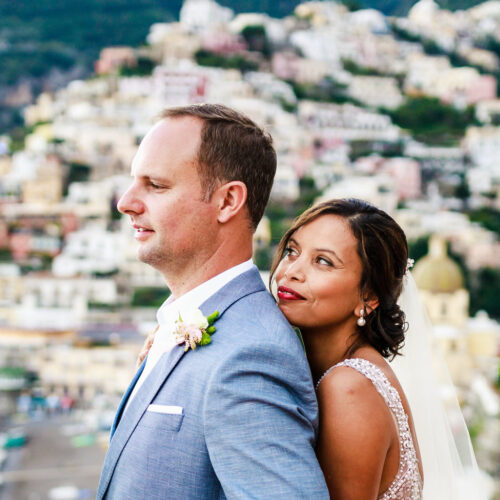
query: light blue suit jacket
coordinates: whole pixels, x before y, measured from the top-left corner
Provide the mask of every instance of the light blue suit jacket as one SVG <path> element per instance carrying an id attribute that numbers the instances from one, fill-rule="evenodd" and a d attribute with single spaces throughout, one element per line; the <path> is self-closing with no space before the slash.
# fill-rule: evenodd
<path id="1" fill-rule="evenodd" d="M 136 375 L 125 395 L 118 410 L 98 489 L 97 499 L 127 500 L 284 499 L 329 499 L 328 491 L 314 452 L 317 423 L 317 404 L 309 368 L 299 339 L 283 317 L 256 270 L 251 270 L 232 280 L 203 304 L 200 309 L 206 316 L 216 310 L 220 312 L 211 344 L 185 353 L 182 345 L 163 355 L 124 412 L 123 408 L 142 369 Z M 182 406 L 182 414 L 166 414 L 148 411 L 149 404 Z"/>

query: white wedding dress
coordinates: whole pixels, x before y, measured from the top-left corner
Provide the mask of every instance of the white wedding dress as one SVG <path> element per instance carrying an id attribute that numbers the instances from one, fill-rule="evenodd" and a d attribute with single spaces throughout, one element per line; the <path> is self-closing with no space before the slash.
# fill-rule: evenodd
<path id="1" fill-rule="evenodd" d="M 409 325 L 402 354 L 389 363 L 398 378 L 410 406 L 421 457 L 424 480 L 422 485 L 417 458 L 405 413 L 398 392 L 391 385 L 381 370 L 367 360 L 351 358 L 331 367 L 323 376 L 337 366 L 349 366 L 370 379 L 396 418 L 400 440 L 400 461 L 398 473 L 388 489 L 378 500 L 422 499 L 427 500 L 485 500 L 490 498 L 490 486 L 484 475 L 479 471 L 470 439 L 447 367 L 433 336 L 432 327 L 419 297 L 418 290 L 412 276 L 408 272 L 403 291 L 398 302 L 405 313 Z M 448 396 L 443 400 L 443 388 Z"/>
<path id="2" fill-rule="evenodd" d="M 407 416 L 404 410 L 398 391 L 394 388 L 381 370 L 371 362 L 361 358 L 350 358 L 331 367 L 326 373 L 338 367 L 345 366 L 353 368 L 371 381 L 378 392 L 383 398 L 390 410 L 396 423 L 399 437 L 400 458 L 398 471 L 394 479 L 386 491 L 380 496 L 378 500 L 422 500 L 423 481 L 420 475 L 418 460 Z"/>
<path id="3" fill-rule="evenodd" d="M 434 337 L 432 326 L 419 296 L 418 290 L 411 273 L 407 273 L 403 291 L 398 302 L 405 313 L 409 328 L 405 335 L 405 344 L 402 350 L 402 356 L 398 356 L 390 363 L 403 389 L 411 410 L 423 467 L 424 485 L 423 500 L 487 500 L 490 496 L 488 479 L 479 471 L 469 435 L 446 364 Z"/>

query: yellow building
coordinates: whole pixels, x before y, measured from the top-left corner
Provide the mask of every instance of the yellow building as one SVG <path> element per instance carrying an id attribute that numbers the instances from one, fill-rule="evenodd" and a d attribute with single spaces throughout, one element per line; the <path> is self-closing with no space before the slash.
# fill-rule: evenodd
<path id="1" fill-rule="evenodd" d="M 24 180 L 21 187 L 22 200 L 24 205 L 32 205 L 41 206 L 54 205 L 61 202 L 63 194 L 64 169 L 61 161 L 56 155 L 46 154 L 35 170 L 35 174 L 32 178 Z"/>
<path id="2" fill-rule="evenodd" d="M 464 279 L 459 267 L 447 254 L 445 240 L 437 235 L 432 235 L 429 244 L 429 254 L 418 261 L 413 272 L 414 277 L 433 324 L 441 324 L 452 325 L 461 329 L 465 324 L 468 318 L 469 294 L 464 287 Z"/>
<path id="3" fill-rule="evenodd" d="M 435 333 L 448 365 L 452 379 L 456 384 L 466 386 L 470 383 L 474 366 L 473 358 L 468 348 L 466 324 L 468 319 L 469 293 L 464 287 L 464 279 L 460 268 L 447 254 L 445 240 L 437 235 L 432 235 L 429 244 L 429 254 L 418 261 L 413 272 L 414 277 L 434 328 Z"/>
<path id="4" fill-rule="evenodd" d="M 453 380 L 456 384 L 468 387 L 475 371 L 479 371 L 492 380 L 496 378 L 500 341 L 500 324 L 489 318 L 485 312 L 479 311 L 474 318 L 469 318 L 468 310 L 469 302 L 469 294 L 464 285 L 464 278 L 459 267 L 447 254 L 445 239 L 434 234 L 429 241 L 429 254 L 419 260 L 412 272 L 434 328 L 434 332 L 445 357 Z"/>
<path id="5" fill-rule="evenodd" d="M 22 329 L 4 326 L 0 331 L 0 365 L 13 366 L 22 366 L 37 373 L 40 387 L 46 394 L 53 393 L 60 395 L 66 392 L 73 397 L 89 401 L 98 394 L 105 394 L 111 397 L 121 396 L 128 386 L 135 370 L 136 361 L 142 342 L 142 337 L 122 338 L 117 334 L 110 334 L 108 345 L 94 346 L 85 335 L 74 330 L 61 331 L 36 329 Z M 99 338 L 107 336 L 103 333 Z"/>

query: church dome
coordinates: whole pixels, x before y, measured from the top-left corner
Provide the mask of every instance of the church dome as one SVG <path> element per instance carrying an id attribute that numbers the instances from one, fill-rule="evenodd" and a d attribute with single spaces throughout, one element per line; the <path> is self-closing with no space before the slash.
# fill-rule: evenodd
<path id="1" fill-rule="evenodd" d="M 417 24 L 428 24 L 432 18 L 440 9 L 438 4 L 433 0 L 420 0 L 410 9 L 407 16 L 409 20 Z"/>
<path id="2" fill-rule="evenodd" d="M 419 260 L 416 264 L 412 273 L 419 289 L 435 293 L 452 293 L 464 288 L 464 279 L 461 271 L 459 267 L 446 253 L 446 241 L 435 234 L 431 239 L 429 245 L 429 254 Z"/>

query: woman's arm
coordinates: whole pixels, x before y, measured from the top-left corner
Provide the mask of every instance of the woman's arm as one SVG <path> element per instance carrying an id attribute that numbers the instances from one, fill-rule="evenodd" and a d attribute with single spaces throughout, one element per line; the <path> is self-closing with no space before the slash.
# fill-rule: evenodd
<path id="1" fill-rule="evenodd" d="M 361 500 L 376 499 L 381 491 L 381 480 L 388 451 L 394 438 L 394 423 L 390 411 L 382 397 L 377 392 L 371 381 L 349 367 L 337 367 L 321 383 L 318 389 L 318 395 L 320 422 L 317 456 L 324 474 L 331 498 L 335 500 Z"/>

